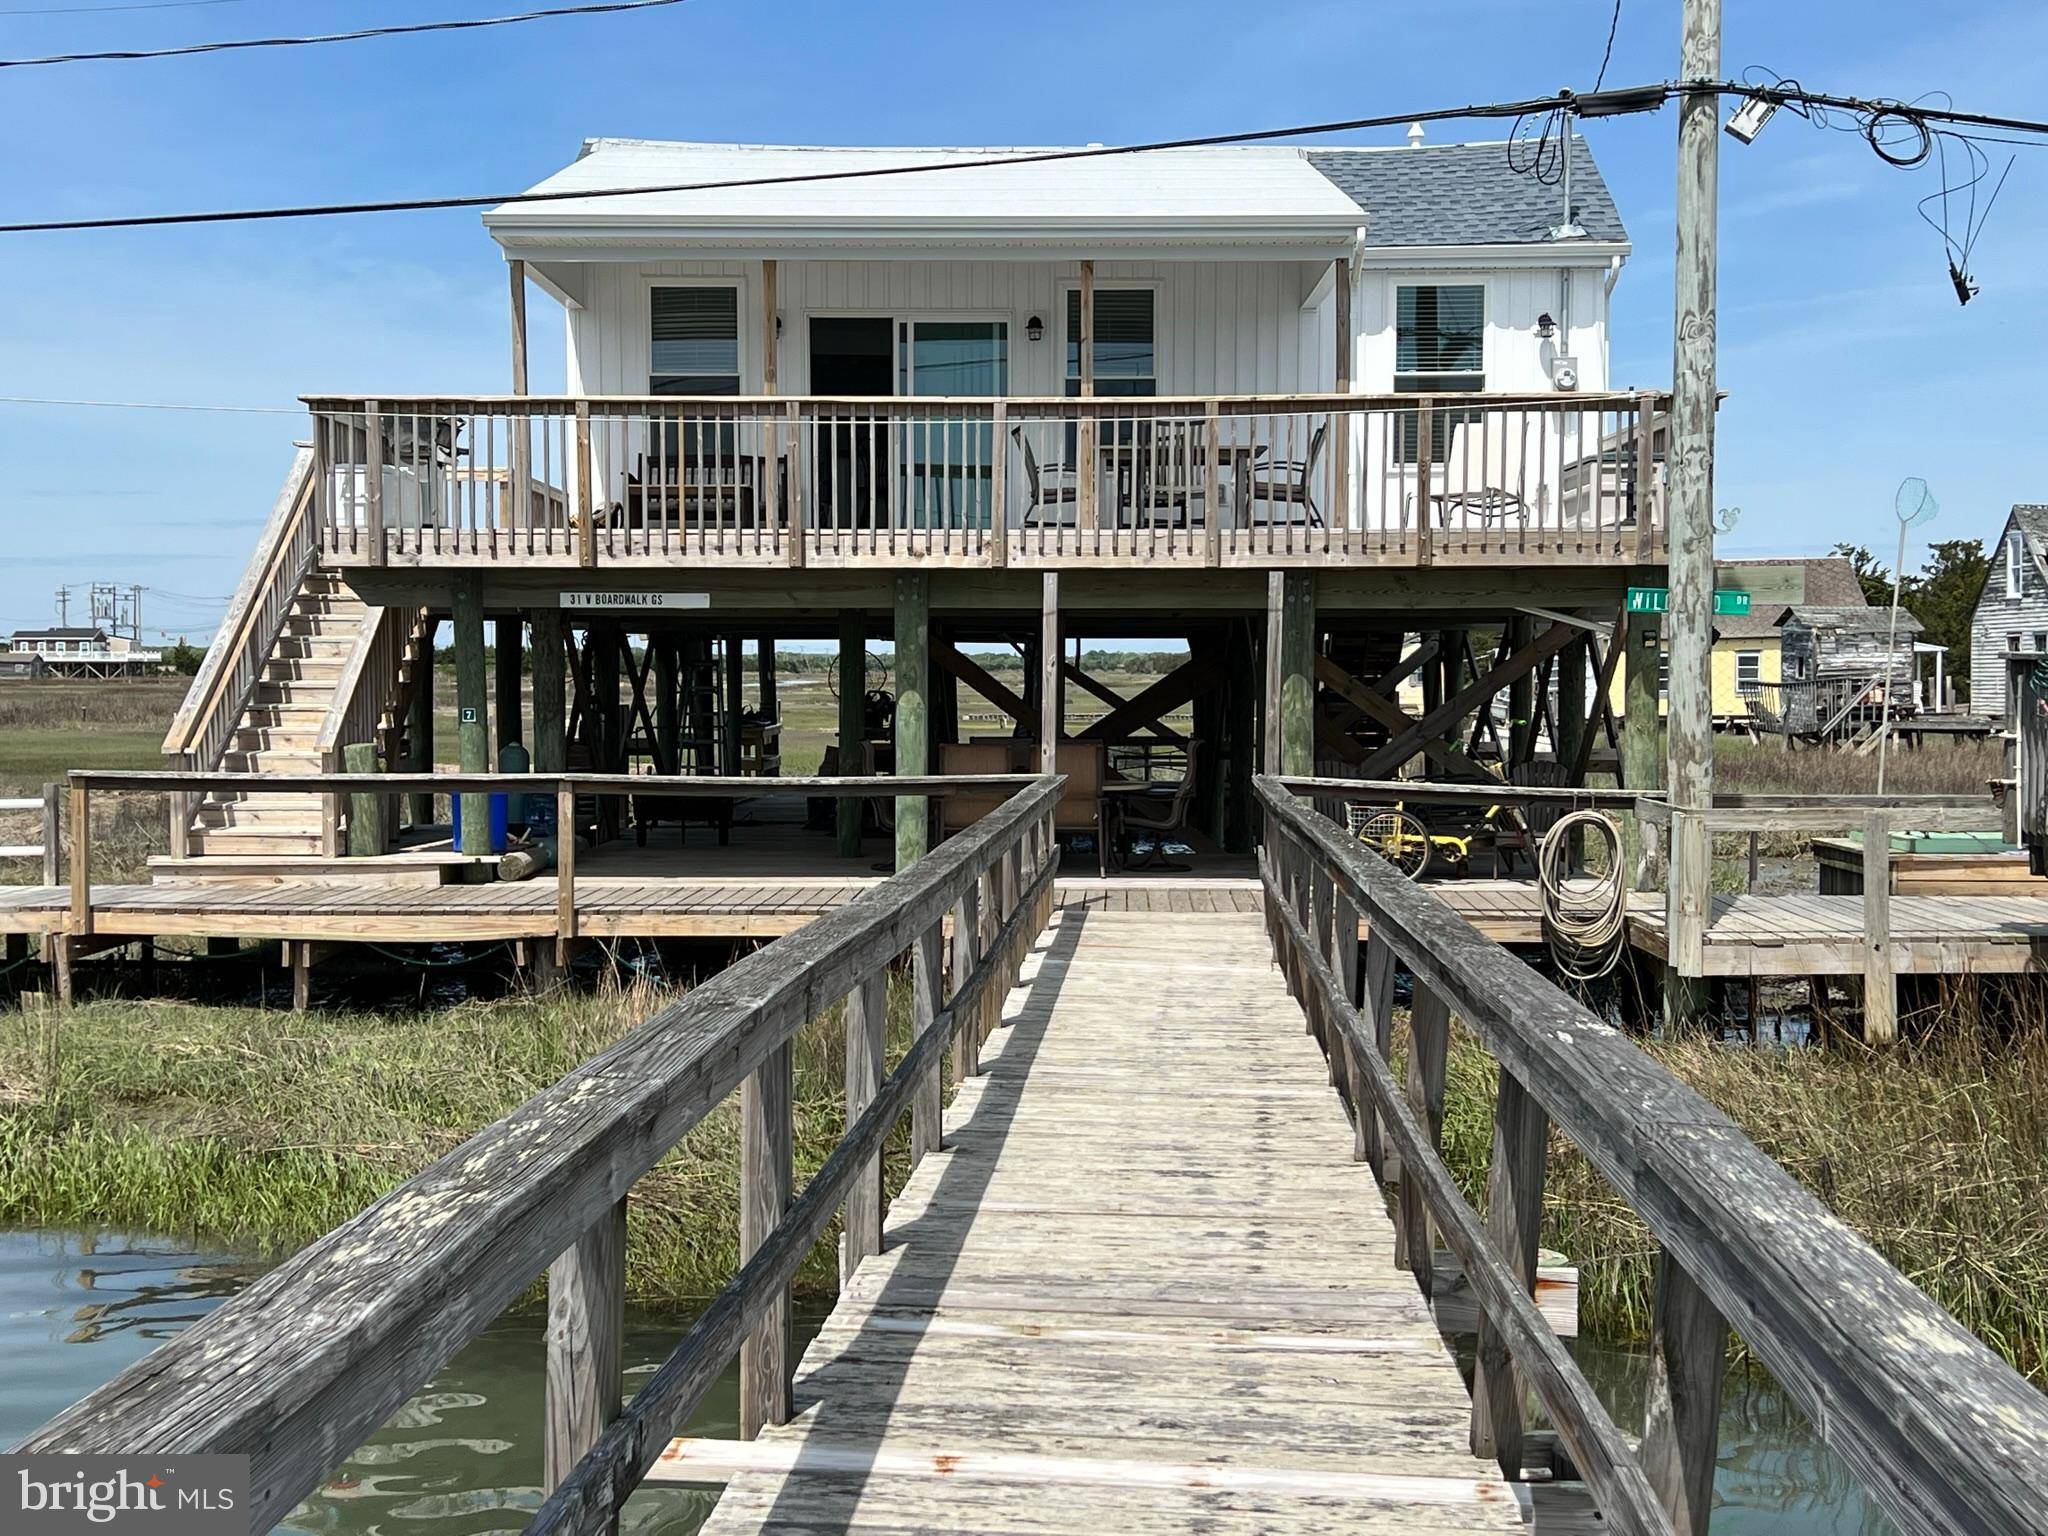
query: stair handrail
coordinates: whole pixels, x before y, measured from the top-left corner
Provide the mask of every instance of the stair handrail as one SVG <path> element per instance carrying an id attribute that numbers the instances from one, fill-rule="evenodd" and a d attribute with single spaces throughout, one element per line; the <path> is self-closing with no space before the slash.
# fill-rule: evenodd
<path id="1" fill-rule="evenodd" d="M 194 768 L 214 768 L 245 709 L 317 551 L 312 449 L 300 446 L 248 566 L 197 672 L 167 731 L 162 751 Z"/>
<path id="2" fill-rule="evenodd" d="M 425 610 L 414 606 L 367 608 L 315 738 L 315 746 L 322 772 L 340 772 L 344 747 L 360 742 L 377 743 L 377 729 L 396 692 L 410 637 L 416 632 Z M 341 798 L 329 794 L 322 814 L 323 850 L 331 854 L 339 853 Z"/>

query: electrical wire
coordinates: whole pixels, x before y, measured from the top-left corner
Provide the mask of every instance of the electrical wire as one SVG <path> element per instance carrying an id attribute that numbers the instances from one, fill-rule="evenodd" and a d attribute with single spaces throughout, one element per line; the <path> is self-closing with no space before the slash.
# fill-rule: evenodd
<path id="1" fill-rule="evenodd" d="M 253 414 L 278 414 L 305 415 L 305 408 L 125 401 L 46 397 L 0 396 L 0 404 L 57 407 Z"/>
<path id="2" fill-rule="evenodd" d="M 42 7 L 0 10 L 0 17 L 57 16 L 195 8 L 243 3 L 247 0 L 143 0 L 143 3 L 128 3 L 93 5 Z"/>
<path id="3" fill-rule="evenodd" d="M 1613 972 L 1626 944 L 1627 898 L 1621 830 L 1613 818 L 1597 810 L 1583 809 L 1567 812 L 1542 836 L 1536 860 L 1542 901 L 1542 930 L 1559 975 L 1583 985 Z M 1606 845 L 1606 871 L 1603 875 L 1570 877 L 1568 859 L 1574 832 L 1593 830 Z"/>
<path id="4" fill-rule="evenodd" d="M 326 34 L 212 41 L 159 49 L 94 51 L 14 59 L 0 59 L 0 69 L 40 67 L 92 62 L 122 62 L 203 55 L 248 50 L 314 46 L 422 34 L 476 30 L 557 18 L 639 11 L 682 4 L 686 0 L 603 0 L 599 3 L 557 7 L 491 17 L 412 23 Z"/>
<path id="5" fill-rule="evenodd" d="M 1573 101 L 1583 106 L 1588 99 L 1565 92 L 1542 98 L 1388 114 L 1373 117 L 1116 145 L 1066 148 L 901 166 L 874 167 L 709 181 L 320 204 L 0 224 L 0 234 L 175 226 L 382 213 L 430 211 L 845 181 L 1102 158 L 1181 149 L 1226 146 L 1457 119 L 1519 118 Z M 1605 112 L 1655 111 L 1672 91 L 1668 86 L 1633 92 L 1606 92 Z"/>
<path id="6" fill-rule="evenodd" d="M 1611 60 L 1618 29 L 1623 0 L 1615 0 L 1610 25 L 1602 58 L 1596 77 L 1594 89 L 1596 93 L 1601 89 L 1607 69 Z"/>

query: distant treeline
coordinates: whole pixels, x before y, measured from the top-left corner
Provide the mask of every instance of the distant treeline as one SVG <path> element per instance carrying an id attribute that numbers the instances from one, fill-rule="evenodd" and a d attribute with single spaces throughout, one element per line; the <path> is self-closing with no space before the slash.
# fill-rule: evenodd
<path id="1" fill-rule="evenodd" d="M 1082 656 L 1082 670 L 1091 673 L 1122 673 L 1128 675 L 1164 675 L 1188 660 L 1186 651 L 1125 651 L 1085 650 Z M 835 671 L 839 662 L 835 652 L 779 650 L 776 663 L 781 672 L 800 674 L 828 674 Z M 990 673 L 1023 673 L 1024 659 L 1011 649 L 964 648 L 962 652 Z"/>

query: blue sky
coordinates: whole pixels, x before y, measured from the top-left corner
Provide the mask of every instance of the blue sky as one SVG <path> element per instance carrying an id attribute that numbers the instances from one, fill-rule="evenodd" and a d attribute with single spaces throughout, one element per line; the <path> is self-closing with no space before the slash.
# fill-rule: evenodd
<path id="1" fill-rule="evenodd" d="M 1589 88 L 1607 28 L 1609 0 L 1170 0 L 1001 6 L 916 0 L 696 0 L 667 10 L 465 34 L 192 59 L 0 71 L 9 218 L 511 190 L 540 179 L 594 134 L 773 141 L 994 144 L 1133 141 Z M 1890 170 L 1853 135 L 1819 132 L 1783 113 L 1751 149 L 1723 139 L 1720 502 L 1744 509 L 1724 552 L 1793 555 L 1852 539 L 1891 551 L 1893 487 L 1908 473 L 1926 477 L 1944 506 L 1931 537 L 1992 536 L 2011 501 L 2048 499 L 2040 360 L 2048 311 L 2048 152 L 2023 152 L 1973 260 L 1985 292 L 1965 310 L 1954 302 L 1939 238 L 1914 212 L 1934 173 Z M 471 211 L 200 229 L 0 237 L 0 394 L 283 406 L 312 391 L 493 391 L 507 384 L 504 268 Z M 103 579 L 147 584 L 145 621 L 202 635 L 240 573 L 304 418 L 0 406 L 0 630 L 48 619 L 54 586 Z M 1725 72 L 1761 63 L 1819 89 L 1907 97 L 1942 88 L 1966 108 L 2048 117 L 2039 60 L 2048 53 L 2048 7 L 2033 3 L 1726 0 Z M 107 0 L 0 0 L 0 55 L 180 42 L 515 10 L 519 0 L 244 0 L 185 9 L 27 17 L 5 11 Z M 1662 385 L 1669 377 L 1674 112 L 1588 125 L 1637 247 L 1615 295 L 1613 361 L 1617 384 Z M 1679 0 L 1625 0 L 1610 84 L 1675 74 Z M 536 293 L 535 389 L 560 387 L 559 317 Z M 1444 126 L 1430 139 L 1498 137 L 1499 125 Z"/>

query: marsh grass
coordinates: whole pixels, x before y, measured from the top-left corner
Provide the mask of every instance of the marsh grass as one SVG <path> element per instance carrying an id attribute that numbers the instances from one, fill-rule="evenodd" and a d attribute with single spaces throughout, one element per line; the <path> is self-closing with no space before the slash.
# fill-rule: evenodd
<path id="1" fill-rule="evenodd" d="M 1919 1286 L 2032 1380 L 2048 1385 L 2048 1028 L 2037 1018 L 2013 1036 L 1998 1040 L 1957 1024 L 1913 1045 L 1883 1051 L 1738 1049 L 1702 1040 L 1648 1043 L 1644 1048 L 1738 1123 L 1763 1150 Z M 1581 1325 L 1592 1338 L 1623 1343 L 1647 1335 L 1652 1301 L 1654 1248 L 1643 1224 L 1570 1142 L 1554 1129 L 1550 1146 L 1543 1243 L 1579 1266 Z M 1448 1064 L 1444 1138 L 1447 1160 L 1474 1206 L 1483 1209 L 1496 1073 L 1490 1057 L 1460 1030 Z"/>
<path id="2" fill-rule="evenodd" d="M 278 1258 L 332 1228 L 615 1040 L 668 999 L 643 984 L 405 1014 L 281 1012 L 126 1000 L 0 1015 L 0 1225 L 126 1226 Z M 712 1295 L 737 1268 L 737 1102 L 728 1099 L 636 1186 L 629 1204 L 628 1288 L 636 1302 L 684 1304 Z M 836 1007 L 800 1032 L 795 1047 L 795 1159 L 798 1184 L 821 1164 L 842 1130 L 843 1020 Z M 798 1279 L 801 1291 L 830 1294 L 837 1237 L 820 1244 Z M 908 988 L 891 987 L 892 1060 L 908 1042 Z M 887 1157 L 892 1190 L 907 1167 L 907 1141 L 899 1130 Z"/>

